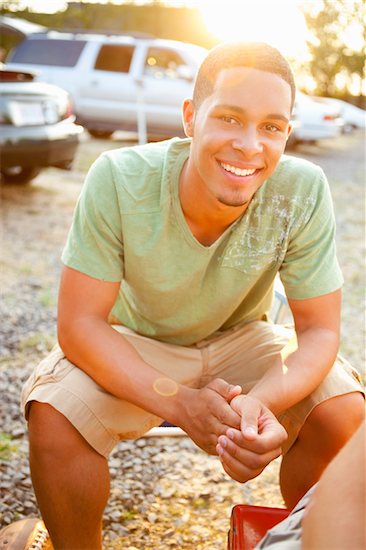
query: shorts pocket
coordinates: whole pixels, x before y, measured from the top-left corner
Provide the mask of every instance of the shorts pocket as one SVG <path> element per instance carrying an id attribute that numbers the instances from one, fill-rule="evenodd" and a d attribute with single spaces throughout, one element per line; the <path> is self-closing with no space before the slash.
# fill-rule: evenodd
<path id="1" fill-rule="evenodd" d="M 63 378 L 75 367 L 65 356 L 60 347 L 56 344 L 52 350 L 36 367 L 24 385 L 22 393 L 29 393 L 38 385 L 47 383 L 60 381 Z"/>
<path id="2" fill-rule="evenodd" d="M 363 390 L 364 390 L 363 383 L 360 373 L 353 367 L 349 364 L 345 366 L 344 365 L 345 370 L 361 385 Z"/>
<path id="3" fill-rule="evenodd" d="M 65 356 L 58 344 L 52 350 L 48 356 L 40 362 L 38 366 L 36 367 L 35 372 L 37 379 L 42 379 L 43 382 L 52 381 L 57 381 L 63 378 L 74 366 Z"/>
<path id="4" fill-rule="evenodd" d="M 349 376 L 355 380 L 360 384 L 363 391 L 364 391 L 364 388 L 362 378 L 360 372 L 354 367 L 340 354 L 338 354 L 337 357 L 336 362 Z"/>

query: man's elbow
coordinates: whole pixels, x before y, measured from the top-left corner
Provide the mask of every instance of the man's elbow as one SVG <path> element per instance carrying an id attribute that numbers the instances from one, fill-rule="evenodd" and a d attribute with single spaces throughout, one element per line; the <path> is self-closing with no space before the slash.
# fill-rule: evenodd
<path id="1" fill-rule="evenodd" d="M 64 315 L 59 314 L 57 321 L 57 336 L 59 345 L 67 357 L 70 357 L 74 349 L 78 347 L 81 341 L 85 340 L 85 335 L 87 331 L 86 320 L 85 318 L 70 318 Z"/>
<path id="2" fill-rule="evenodd" d="M 310 342 L 319 351 L 329 364 L 333 364 L 338 354 L 340 343 L 340 334 L 338 330 L 332 328 L 322 327 L 316 327 L 312 327 L 302 333 L 306 336 L 303 341 L 307 346 Z M 297 333 L 298 340 L 302 342 L 301 333 Z"/>
<path id="3" fill-rule="evenodd" d="M 72 323 L 67 321 L 62 317 L 58 315 L 57 324 L 57 336 L 59 345 L 67 357 L 68 355 L 68 350 L 72 347 L 73 341 L 74 332 L 72 329 Z"/>
<path id="4" fill-rule="evenodd" d="M 77 315 L 67 315 L 59 313 L 57 323 L 57 332 L 58 342 L 61 348 L 69 359 L 73 356 L 74 352 L 84 347 L 85 343 L 90 340 L 89 335 L 95 335 L 100 331 L 107 322 L 103 317 L 90 312 Z"/>
<path id="5" fill-rule="evenodd" d="M 336 330 L 330 329 L 322 329 L 322 340 L 329 350 L 329 354 L 331 355 L 331 361 L 335 361 L 339 351 L 340 343 L 340 332 Z"/>

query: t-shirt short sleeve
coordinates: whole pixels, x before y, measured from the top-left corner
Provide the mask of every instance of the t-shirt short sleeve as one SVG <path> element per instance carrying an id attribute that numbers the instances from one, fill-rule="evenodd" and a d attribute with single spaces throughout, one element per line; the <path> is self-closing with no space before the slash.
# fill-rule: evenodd
<path id="1" fill-rule="evenodd" d="M 304 209 L 294 225 L 285 257 L 280 270 L 280 275 L 289 299 L 306 299 L 330 293 L 341 287 L 343 283 L 343 277 L 336 256 L 335 229 L 335 221 L 332 201 L 328 183 L 322 170 L 318 167 L 317 176 L 312 183 L 308 196 L 304 198 Z"/>
<path id="2" fill-rule="evenodd" d="M 120 281 L 123 277 L 123 243 L 121 217 L 119 205 L 119 200 L 108 157 L 102 155 L 92 166 L 89 171 L 76 207 L 71 227 L 61 259 L 65 265 L 97 279 L 113 282 Z"/>

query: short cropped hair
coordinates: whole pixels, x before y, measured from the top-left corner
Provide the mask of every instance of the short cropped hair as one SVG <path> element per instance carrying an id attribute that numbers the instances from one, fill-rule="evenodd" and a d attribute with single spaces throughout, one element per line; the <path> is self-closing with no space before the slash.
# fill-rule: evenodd
<path id="1" fill-rule="evenodd" d="M 210 96 L 213 92 L 216 80 L 220 71 L 227 68 L 244 67 L 252 68 L 276 74 L 278 75 L 290 85 L 291 91 L 291 111 L 295 100 L 296 88 L 293 73 L 288 62 L 278 50 L 268 44 L 260 42 L 234 42 L 230 43 L 220 44 L 212 49 L 202 63 L 197 74 L 193 95 L 193 104 L 197 110 L 206 97 Z"/>

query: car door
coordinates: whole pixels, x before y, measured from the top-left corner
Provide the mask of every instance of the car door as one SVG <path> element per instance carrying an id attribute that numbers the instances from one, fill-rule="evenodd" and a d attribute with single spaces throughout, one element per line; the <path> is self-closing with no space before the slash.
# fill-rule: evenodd
<path id="1" fill-rule="evenodd" d="M 136 82 L 133 76 L 133 63 L 135 44 L 102 43 L 99 47 L 92 70 L 87 75 L 81 87 L 82 106 L 79 113 L 88 126 L 125 129 L 136 124 Z"/>
<path id="2" fill-rule="evenodd" d="M 172 48 L 152 45 L 146 48 L 142 80 L 142 93 L 140 90 L 140 97 L 143 102 L 146 119 L 149 132 L 163 130 L 183 130 L 181 110 L 183 100 L 192 95 L 194 77 L 196 68 L 185 59 L 181 52 Z"/>

